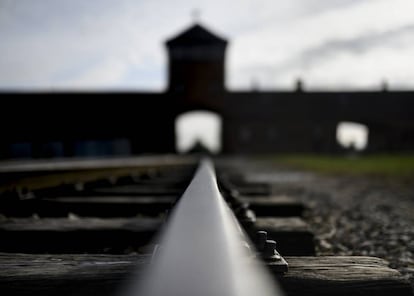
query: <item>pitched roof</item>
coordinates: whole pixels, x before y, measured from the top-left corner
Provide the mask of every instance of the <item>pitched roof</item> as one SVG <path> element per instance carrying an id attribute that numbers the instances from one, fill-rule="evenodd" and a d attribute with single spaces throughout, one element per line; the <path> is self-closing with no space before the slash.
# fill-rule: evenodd
<path id="1" fill-rule="evenodd" d="M 226 40 L 214 34 L 199 24 L 196 24 L 191 27 L 183 32 L 172 38 L 166 41 L 166 46 L 183 45 L 196 45 L 194 44 L 201 45 L 223 45 L 228 44 Z"/>

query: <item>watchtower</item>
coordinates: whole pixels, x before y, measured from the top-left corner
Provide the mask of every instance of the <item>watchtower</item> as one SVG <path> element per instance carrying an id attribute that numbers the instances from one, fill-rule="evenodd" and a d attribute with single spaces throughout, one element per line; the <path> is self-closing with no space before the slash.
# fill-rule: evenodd
<path id="1" fill-rule="evenodd" d="M 180 102 L 190 108 L 204 108 L 217 111 L 220 109 L 221 94 L 224 92 L 224 83 L 225 53 L 227 44 L 226 40 L 214 34 L 199 24 L 196 24 L 185 31 L 167 41 L 166 46 L 168 51 L 169 65 L 169 77 L 168 92 L 179 98 Z"/>

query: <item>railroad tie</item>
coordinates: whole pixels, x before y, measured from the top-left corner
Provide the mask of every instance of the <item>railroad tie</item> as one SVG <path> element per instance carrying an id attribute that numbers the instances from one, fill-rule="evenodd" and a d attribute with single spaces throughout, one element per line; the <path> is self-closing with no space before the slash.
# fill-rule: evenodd
<path id="1" fill-rule="evenodd" d="M 154 244 L 160 240 L 157 234 L 171 222 L 170 217 L 194 175 L 197 162 L 176 160 L 170 161 L 162 160 L 158 165 L 156 158 L 149 161 L 136 161 L 134 166 L 125 166 L 125 161 L 108 167 L 98 162 L 93 164 L 93 169 L 85 171 L 89 164 L 68 165 L 63 173 L 49 172 L 36 173 L 36 167 L 31 168 L 30 175 L 18 180 L 22 174 L 17 172 L 11 183 L 20 187 L 10 190 L 11 184 L 0 196 L 0 233 L 2 240 L 0 247 L 0 293 L 4 295 L 21 295 L 37 293 L 44 295 L 115 295 L 132 273 L 139 280 L 150 261 Z M 270 189 L 270 184 L 248 181 L 239 170 L 220 168 L 217 174 L 217 181 L 221 194 L 243 227 L 251 242 L 256 243 L 252 248 L 264 249 L 257 244 L 257 233 L 265 233 L 268 240 L 275 240 L 277 249 L 289 264 L 289 272 L 283 272 L 278 261 L 262 259 L 273 278 L 282 288 L 286 295 L 390 295 L 412 295 L 409 283 L 384 260 L 372 257 L 344 256 L 315 256 L 314 238 L 311 229 L 301 217 L 306 206 L 291 195 L 274 195 Z"/>

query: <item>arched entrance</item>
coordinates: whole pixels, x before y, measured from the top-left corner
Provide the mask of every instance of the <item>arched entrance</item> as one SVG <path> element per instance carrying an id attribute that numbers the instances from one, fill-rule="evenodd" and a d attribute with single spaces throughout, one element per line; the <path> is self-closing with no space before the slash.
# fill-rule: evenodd
<path id="1" fill-rule="evenodd" d="M 355 150 L 359 151 L 366 150 L 368 146 L 369 128 L 365 125 L 360 123 L 352 122 L 340 122 L 337 126 L 336 138 L 338 143 L 343 149 L 348 150 Z"/>
<path id="2" fill-rule="evenodd" d="M 222 119 L 220 115 L 210 111 L 198 110 L 196 111 L 191 111 L 183 113 L 177 116 L 175 120 L 175 141 L 176 151 L 179 153 L 186 153 L 192 150 L 196 145 L 200 144 L 212 153 L 216 154 L 220 152 L 222 148 Z"/>

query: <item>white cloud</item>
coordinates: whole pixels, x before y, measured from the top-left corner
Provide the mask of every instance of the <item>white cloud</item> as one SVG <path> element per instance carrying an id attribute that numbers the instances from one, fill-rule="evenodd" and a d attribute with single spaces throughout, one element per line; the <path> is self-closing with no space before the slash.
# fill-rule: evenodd
<path id="1" fill-rule="evenodd" d="M 263 81 L 266 87 L 271 87 L 276 85 L 289 86 L 297 76 L 305 76 L 309 80 L 313 80 L 312 73 L 306 68 L 308 61 L 303 59 L 304 53 L 318 48 L 322 48 L 333 42 L 350 42 L 373 35 L 380 35 L 386 32 L 395 31 L 414 24 L 414 1 L 396 0 L 390 6 L 389 1 L 367 1 L 348 6 L 342 9 L 332 9 L 319 14 L 314 14 L 292 22 L 287 22 L 281 26 L 276 23 L 270 23 L 261 30 L 241 37 L 235 40 L 230 56 L 229 65 L 230 72 L 235 74 L 230 76 L 229 86 L 234 87 L 239 87 L 252 76 L 251 69 L 263 68 L 265 72 L 274 74 L 265 75 L 267 79 Z M 320 53 L 320 58 L 312 67 L 324 67 L 324 74 L 319 72 L 326 79 L 325 86 L 330 86 L 332 75 L 338 72 L 349 72 L 350 64 L 340 65 L 336 62 L 337 56 L 343 54 L 341 48 L 337 48 L 327 56 Z M 385 37 L 382 44 L 380 39 L 372 48 L 367 48 L 367 54 L 353 57 L 355 62 L 364 64 L 366 59 L 370 59 L 370 52 L 383 48 L 389 48 L 387 58 L 399 62 L 407 56 L 401 57 L 400 53 L 402 49 L 391 44 L 396 41 Z M 335 80 L 335 84 L 350 85 L 359 85 L 370 77 L 355 75 L 347 77 L 342 76 L 342 81 Z M 392 68 L 382 67 L 382 76 L 387 76 L 391 78 L 398 73 L 392 72 Z M 381 59 L 376 61 L 381 64 Z M 413 32 L 408 32 L 411 36 Z M 411 39 L 410 44 L 414 43 Z M 328 63 L 330 68 L 326 67 Z"/>
<path id="2" fill-rule="evenodd" d="M 128 67 L 123 61 L 117 60 L 107 60 L 98 63 L 94 66 L 92 66 L 83 71 L 81 75 L 77 75 L 75 78 L 64 81 L 58 82 L 56 86 L 59 87 L 59 86 L 75 88 L 90 88 L 92 87 L 109 88 L 116 86 L 116 84 L 126 73 Z"/>

